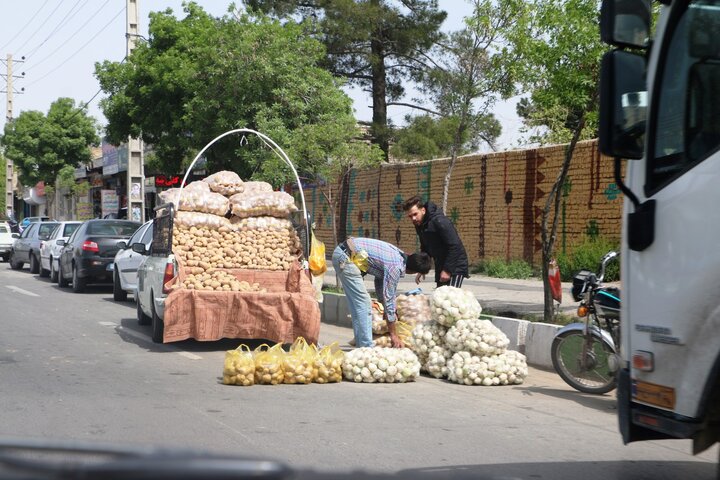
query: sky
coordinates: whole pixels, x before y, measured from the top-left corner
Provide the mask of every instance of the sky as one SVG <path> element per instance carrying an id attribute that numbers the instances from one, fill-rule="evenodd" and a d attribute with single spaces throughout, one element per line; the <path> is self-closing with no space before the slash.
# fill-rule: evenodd
<path id="1" fill-rule="evenodd" d="M 21 78 L 13 78 L 13 114 L 16 118 L 22 111 L 37 110 L 46 114 L 52 102 L 61 97 L 71 97 L 78 105 L 88 103 L 88 113 L 103 125 L 105 121 L 99 106 L 102 94 L 94 72 L 95 62 L 122 60 L 126 53 L 126 27 L 125 0 L 24 0 L 4 9 L 0 23 L 0 99 L 4 112 L 7 112 L 6 96 L 7 56 L 12 55 L 13 76 L 25 75 Z M 504 129 L 497 146 L 500 151 L 518 146 L 520 121 L 515 113 L 515 99 L 497 104 L 494 112 Z M 181 0 L 137 0 L 140 14 L 140 35 L 148 36 L 149 12 L 170 9 L 179 17 L 183 13 Z M 463 18 L 472 12 L 472 6 L 463 0 L 439 0 L 440 8 L 448 12 L 448 17 L 442 28 L 446 31 L 459 30 L 463 25 Z M 346 88 L 346 92 L 353 100 L 357 120 L 366 121 L 371 120 L 371 98 L 359 89 Z M 210 14 L 220 16 L 226 13 L 232 0 L 196 0 Z M 390 106 L 387 117 L 396 125 L 402 125 L 405 115 L 412 112 L 411 108 Z M 5 119 L 5 113 L 0 118 L 0 133 L 4 127 Z"/>

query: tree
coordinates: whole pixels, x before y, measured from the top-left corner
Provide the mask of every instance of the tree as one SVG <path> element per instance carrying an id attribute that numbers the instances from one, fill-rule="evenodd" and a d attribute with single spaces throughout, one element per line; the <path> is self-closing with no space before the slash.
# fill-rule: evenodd
<path id="1" fill-rule="evenodd" d="M 414 116 L 406 116 L 406 126 L 396 129 L 392 146 L 390 151 L 391 157 L 395 159 L 415 161 L 439 158 L 448 155 L 451 149 L 454 127 L 453 122 L 446 118 L 427 114 Z M 461 154 L 469 152 L 469 146 L 463 144 Z"/>
<path id="2" fill-rule="evenodd" d="M 500 32 L 511 24 L 513 11 L 504 7 L 502 3 L 497 6 L 490 3 L 481 6 L 479 1 L 476 5 L 476 18 L 483 14 L 482 20 L 468 22 L 467 28 L 449 35 L 433 49 L 433 67 L 426 70 L 420 90 L 427 95 L 437 111 L 432 113 L 442 116 L 451 125 L 452 139 L 448 153 L 451 159 L 445 176 L 442 203 L 443 210 L 447 210 L 447 200 L 452 173 L 458 156 L 466 145 L 474 149 L 483 141 L 492 148 L 502 128 L 490 111 L 499 92 L 507 92 L 507 83 L 504 75 L 493 69 L 493 54 L 491 50 Z"/>
<path id="3" fill-rule="evenodd" d="M 124 62 L 106 62 L 96 65 L 96 75 L 108 97 L 100 103 L 109 122 L 107 130 L 110 140 L 118 142 L 130 135 L 140 136 L 155 148 L 155 166 L 171 172 L 187 167 L 192 157 L 213 138 L 231 129 L 245 127 L 257 130 L 269 136 L 285 150 L 299 171 L 307 171 L 309 164 L 332 157 L 333 150 L 357 134 L 350 98 L 341 91 L 341 83 L 319 65 L 325 58 L 324 45 L 305 34 L 304 26 L 292 21 L 281 23 L 262 16 L 243 15 L 214 18 L 193 2 L 185 5 L 185 18 L 177 20 L 171 10 L 151 14 L 148 42 L 139 44 Z M 278 158 L 255 137 L 237 137 L 229 136 L 214 145 L 206 154 L 210 171 L 225 169 L 236 171 L 242 178 L 259 178 L 279 186 L 291 180 L 290 173 Z"/>
<path id="4" fill-rule="evenodd" d="M 304 18 L 315 19 L 317 29 L 315 33 L 326 44 L 328 68 L 336 75 L 345 78 L 371 93 L 373 110 L 372 123 L 373 141 L 377 143 L 388 159 L 390 131 L 387 116 L 387 106 L 404 104 L 398 101 L 405 95 L 404 83 L 409 79 L 417 80 L 427 65 L 427 52 L 439 37 L 439 29 L 447 14 L 438 9 L 437 0 L 404 0 L 395 2 L 388 0 L 303 0 L 247 0 L 249 7 L 282 16 L 297 14 Z"/>
<path id="5" fill-rule="evenodd" d="M 376 167 L 383 161 L 382 153 L 377 145 L 372 145 L 358 139 L 340 145 L 331 152 L 332 157 L 324 160 L 317 156 L 319 160 L 308 166 L 307 175 L 317 186 L 329 208 L 332 221 L 333 240 L 335 245 L 346 239 L 344 226 L 340 229 L 336 223 L 336 213 L 340 209 L 343 190 L 352 169 L 360 169 Z M 338 187 L 337 191 L 332 187 Z"/>
<path id="6" fill-rule="evenodd" d="M 607 47 L 601 43 L 597 23 L 599 16 L 599 2 L 595 0 L 504 0 L 505 4 L 516 12 L 514 22 L 503 33 L 505 44 L 498 62 L 498 68 L 508 73 L 511 84 L 519 86 L 522 90 L 531 92 L 528 100 L 521 102 L 519 111 L 528 126 L 541 126 L 545 129 L 537 139 L 544 142 L 569 142 L 562 166 L 547 197 L 541 219 L 542 255 L 542 273 L 545 290 L 544 318 L 547 322 L 553 315 L 553 302 L 549 286 L 548 271 L 556 239 L 561 195 L 575 147 L 579 140 L 594 137 L 597 131 L 598 85 L 601 56 Z M 483 15 L 476 15 L 477 20 L 482 20 Z"/>
<path id="7" fill-rule="evenodd" d="M 53 186 L 61 169 L 66 166 L 75 167 L 91 159 L 90 146 L 100 142 L 96 129 L 95 120 L 75 105 L 74 99 L 60 98 L 51 104 L 47 116 L 38 111 L 24 111 L 16 118 L 6 124 L 2 144 L 5 148 L 5 155 L 12 159 L 19 172 L 21 182 L 26 185 L 33 185 L 41 181 Z"/>

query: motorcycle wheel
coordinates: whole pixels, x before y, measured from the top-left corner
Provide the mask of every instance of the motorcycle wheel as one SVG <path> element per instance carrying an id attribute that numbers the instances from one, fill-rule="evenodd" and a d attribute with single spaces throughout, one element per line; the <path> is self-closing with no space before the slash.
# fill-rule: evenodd
<path id="1" fill-rule="evenodd" d="M 579 331 L 569 331 L 555 338 L 552 343 L 551 356 L 553 365 L 556 371 L 567 384 L 580 392 L 594 394 L 603 394 L 611 391 L 617 387 L 617 379 L 609 364 L 609 360 L 615 353 L 613 347 L 603 338 L 596 334 L 591 334 L 591 343 L 587 350 L 585 363 L 582 358 L 583 344 L 586 340 L 585 335 Z"/>

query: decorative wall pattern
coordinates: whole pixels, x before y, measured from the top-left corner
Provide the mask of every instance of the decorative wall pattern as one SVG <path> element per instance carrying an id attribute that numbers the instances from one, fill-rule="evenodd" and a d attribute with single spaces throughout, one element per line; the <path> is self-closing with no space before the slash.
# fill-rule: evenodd
<path id="1" fill-rule="evenodd" d="M 541 214 L 563 161 L 566 145 L 459 157 L 454 168 L 449 189 L 447 215 L 455 223 L 472 263 L 484 258 L 523 259 L 536 266 L 541 258 Z M 345 212 L 336 212 L 337 222 L 344 218 L 346 235 L 367 236 L 388 241 L 407 251 L 415 251 L 420 247 L 413 225 L 405 216 L 402 207 L 403 201 L 416 194 L 441 205 L 444 179 L 450 159 L 439 159 L 425 162 L 404 164 L 387 164 L 373 170 L 351 171 L 347 185 L 347 204 Z M 569 251 L 588 234 L 599 234 L 613 240 L 619 239 L 622 208 L 622 195 L 614 182 L 612 160 L 600 156 L 596 141 L 578 142 L 562 193 L 556 252 Z M 316 235 L 327 244 L 327 251 L 332 251 L 332 218 L 322 195 L 309 189 L 306 193 L 309 211 L 313 213 L 317 224 Z M 336 195 L 340 193 L 338 184 L 334 189 Z"/>

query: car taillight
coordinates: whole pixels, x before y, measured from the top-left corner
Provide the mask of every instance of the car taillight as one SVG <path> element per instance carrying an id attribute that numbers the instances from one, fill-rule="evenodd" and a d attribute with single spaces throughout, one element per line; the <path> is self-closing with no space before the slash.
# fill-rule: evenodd
<path id="1" fill-rule="evenodd" d="M 168 284 L 175 276 L 175 271 L 173 262 L 168 262 L 165 267 L 164 275 L 163 280 L 163 294 L 168 294 L 171 292 L 171 288 L 169 288 Z"/>
<path id="2" fill-rule="evenodd" d="M 82 250 L 86 251 L 95 252 L 99 252 L 99 248 L 96 242 L 90 241 L 85 241 L 82 245 Z"/>

